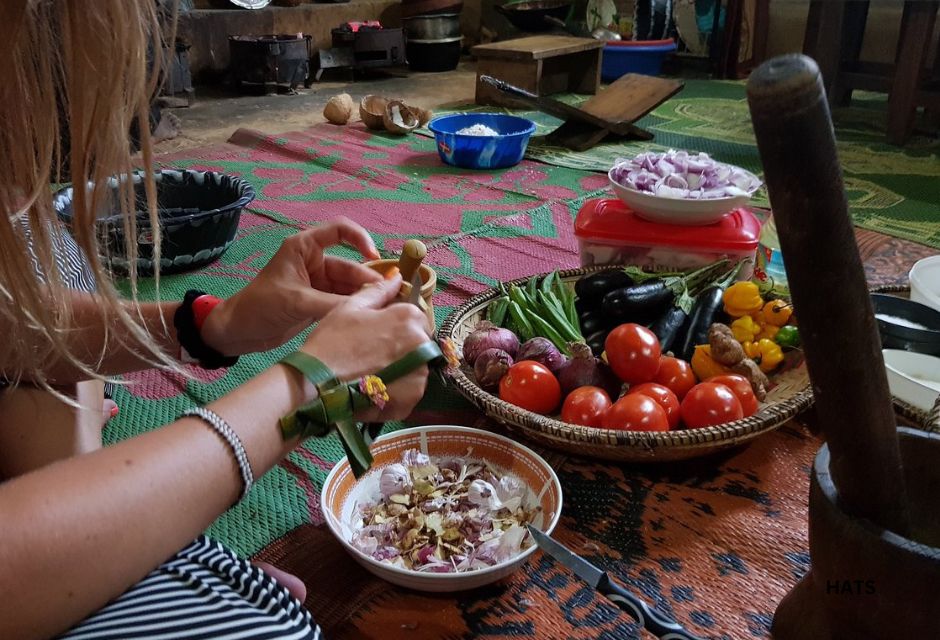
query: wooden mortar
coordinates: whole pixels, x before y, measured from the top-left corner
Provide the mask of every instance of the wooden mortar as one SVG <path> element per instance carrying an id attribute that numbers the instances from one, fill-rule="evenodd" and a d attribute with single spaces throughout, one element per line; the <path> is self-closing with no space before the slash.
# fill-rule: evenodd
<path id="1" fill-rule="evenodd" d="M 750 109 L 815 398 L 816 410 L 827 443 L 814 463 L 809 514 L 811 570 L 778 607 L 771 631 L 781 640 L 889 638 L 940 638 L 940 618 L 935 611 L 940 592 L 940 551 L 933 546 L 940 537 L 940 518 L 923 516 L 921 484 L 937 483 L 938 470 L 922 463 L 918 447 L 907 442 L 925 439 L 905 432 L 905 469 L 873 310 L 848 211 L 829 110 L 817 65 L 804 55 L 787 55 L 765 62 L 750 77 L 747 88 Z M 914 554 L 914 540 L 922 544 Z"/>

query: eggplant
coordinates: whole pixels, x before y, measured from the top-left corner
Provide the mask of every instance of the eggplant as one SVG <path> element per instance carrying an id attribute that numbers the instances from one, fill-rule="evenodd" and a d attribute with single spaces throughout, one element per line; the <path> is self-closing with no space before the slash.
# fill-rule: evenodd
<path id="1" fill-rule="evenodd" d="M 654 278 L 642 283 L 614 290 L 606 294 L 603 299 L 601 309 L 609 317 L 619 321 L 644 323 L 654 319 L 669 305 L 674 301 L 675 294 L 665 281 L 658 278 Z"/>
<path id="2" fill-rule="evenodd" d="M 588 302 L 599 302 L 605 295 L 611 291 L 634 284 L 634 280 L 621 269 L 606 270 L 590 274 L 579 279 L 575 284 L 575 292 L 579 299 Z"/>
<path id="3" fill-rule="evenodd" d="M 605 329 L 588 336 L 585 341 L 595 356 L 599 358 L 605 349 L 605 344 L 609 331 Z"/>
<path id="4" fill-rule="evenodd" d="M 689 324 L 688 329 L 679 347 L 677 354 L 683 360 L 690 361 L 694 352 L 695 346 L 708 343 L 708 333 L 709 329 L 716 319 L 723 306 L 722 302 L 725 286 L 718 284 L 708 287 L 699 293 L 689 315 Z"/>
<path id="5" fill-rule="evenodd" d="M 678 336 L 684 336 L 682 329 L 689 317 L 685 310 L 678 306 L 670 306 L 651 327 L 652 332 L 657 336 L 663 353 L 669 351 L 676 340 Z"/>
<path id="6" fill-rule="evenodd" d="M 608 323 L 606 318 L 601 311 L 594 310 L 590 310 L 579 315 L 579 324 L 582 335 L 587 336 L 608 328 Z"/>

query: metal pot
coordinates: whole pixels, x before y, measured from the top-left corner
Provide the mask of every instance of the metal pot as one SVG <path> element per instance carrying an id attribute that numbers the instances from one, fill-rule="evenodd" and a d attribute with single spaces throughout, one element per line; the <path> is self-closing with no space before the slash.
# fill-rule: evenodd
<path id="1" fill-rule="evenodd" d="M 551 17 L 564 21 L 570 10 L 572 3 L 558 0 L 540 0 L 528 2 L 520 2 L 507 5 L 495 5 L 495 10 L 502 14 L 520 31 L 546 31 L 556 26 L 545 17 Z"/>
<path id="2" fill-rule="evenodd" d="M 459 14 L 443 14 L 439 15 L 429 15 L 419 16 L 403 19 L 404 29 L 409 40 L 425 41 L 438 41 L 456 38 L 460 38 L 461 34 Z"/>

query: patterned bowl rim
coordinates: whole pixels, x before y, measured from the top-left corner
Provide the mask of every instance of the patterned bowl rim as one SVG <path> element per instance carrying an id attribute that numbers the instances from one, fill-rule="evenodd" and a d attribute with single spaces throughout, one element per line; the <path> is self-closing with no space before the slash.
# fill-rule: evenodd
<path id="1" fill-rule="evenodd" d="M 731 422 L 704 428 L 659 432 L 611 430 L 570 424 L 517 407 L 483 390 L 460 369 L 456 368 L 444 374 L 457 386 L 459 391 L 489 414 L 495 414 L 511 419 L 513 424 L 553 440 L 579 444 L 605 445 L 611 448 L 628 448 L 648 450 L 661 449 L 711 449 L 723 443 L 732 443 L 772 430 L 809 407 L 813 401 L 813 393 L 808 377 L 805 386 L 791 397 L 764 406 L 754 415 Z M 500 295 L 497 288 L 489 288 L 471 298 L 452 312 L 441 325 L 438 336 L 443 339 L 454 339 L 458 329 L 467 318 L 479 311 Z M 576 278 L 593 272 L 621 267 L 626 265 L 596 265 L 559 271 L 559 276 L 565 279 Z M 526 284 L 531 275 L 506 282 L 505 286 Z M 538 275 L 543 278 L 547 273 Z"/>
<path id="2" fill-rule="evenodd" d="M 453 581 L 470 576 L 481 577 L 505 571 L 508 567 L 522 562 L 534 553 L 539 546 L 534 543 L 520 553 L 490 567 L 467 572 L 453 573 L 424 573 L 398 567 L 375 560 L 352 545 L 342 534 L 342 526 L 330 506 L 331 488 L 340 473 L 345 473 L 349 466 L 348 458 L 344 457 L 334 465 L 324 481 L 320 499 L 320 507 L 329 530 L 350 554 L 381 572 L 387 572 L 412 579 L 435 581 Z M 542 456 L 522 443 L 500 434 L 489 431 L 457 425 L 427 425 L 397 430 L 381 436 L 374 441 L 374 447 L 400 436 L 418 435 L 430 432 L 454 432 L 501 441 L 506 445 L 527 455 L 541 467 L 548 477 L 548 483 L 558 496 L 558 502 L 551 519 L 546 522 L 541 530 L 550 536 L 560 520 L 564 499 L 561 483 L 555 471 Z M 535 487 L 528 487 L 535 492 Z"/>

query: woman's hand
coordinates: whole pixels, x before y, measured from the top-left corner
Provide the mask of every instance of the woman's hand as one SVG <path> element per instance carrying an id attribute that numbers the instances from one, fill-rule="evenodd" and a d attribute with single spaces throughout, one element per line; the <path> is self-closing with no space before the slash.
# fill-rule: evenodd
<path id="1" fill-rule="evenodd" d="M 381 281 L 381 275 L 362 264 L 323 254 L 326 248 L 340 244 L 351 245 L 368 259 L 379 259 L 374 243 L 363 228 L 346 218 L 340 218 L 313 229 L 303 231 L 285 239 L 278 251 L 253 281 L 231 298 L 221 303 L 211 312 L 201 330 L 202 338 L 206 344 L 225 355 L 234 355 L 269 350 L 287 342 L 314 322 L 322 318 L 365 284 Z"/>
<path id="2" fill-rule="evenodd" d="M 353 296 L 326 316 L 311 333 L 302 349 L 320 360 L 332 370 L 340 380 L 351 381 L 365 375 L 373 374 L 398 360 L 429 340 L 426 315 L 413 305 L 393 302 L 401 286 L 401 276 L 396 276 L 369 286 Z M 406 418 L 423 395 L 427 384 L 428 366 L 423 366 L 388 386 L 389 399 L 383 411 L 371 410 L 357 418 L 367 421 L 380 421 Z"/>

